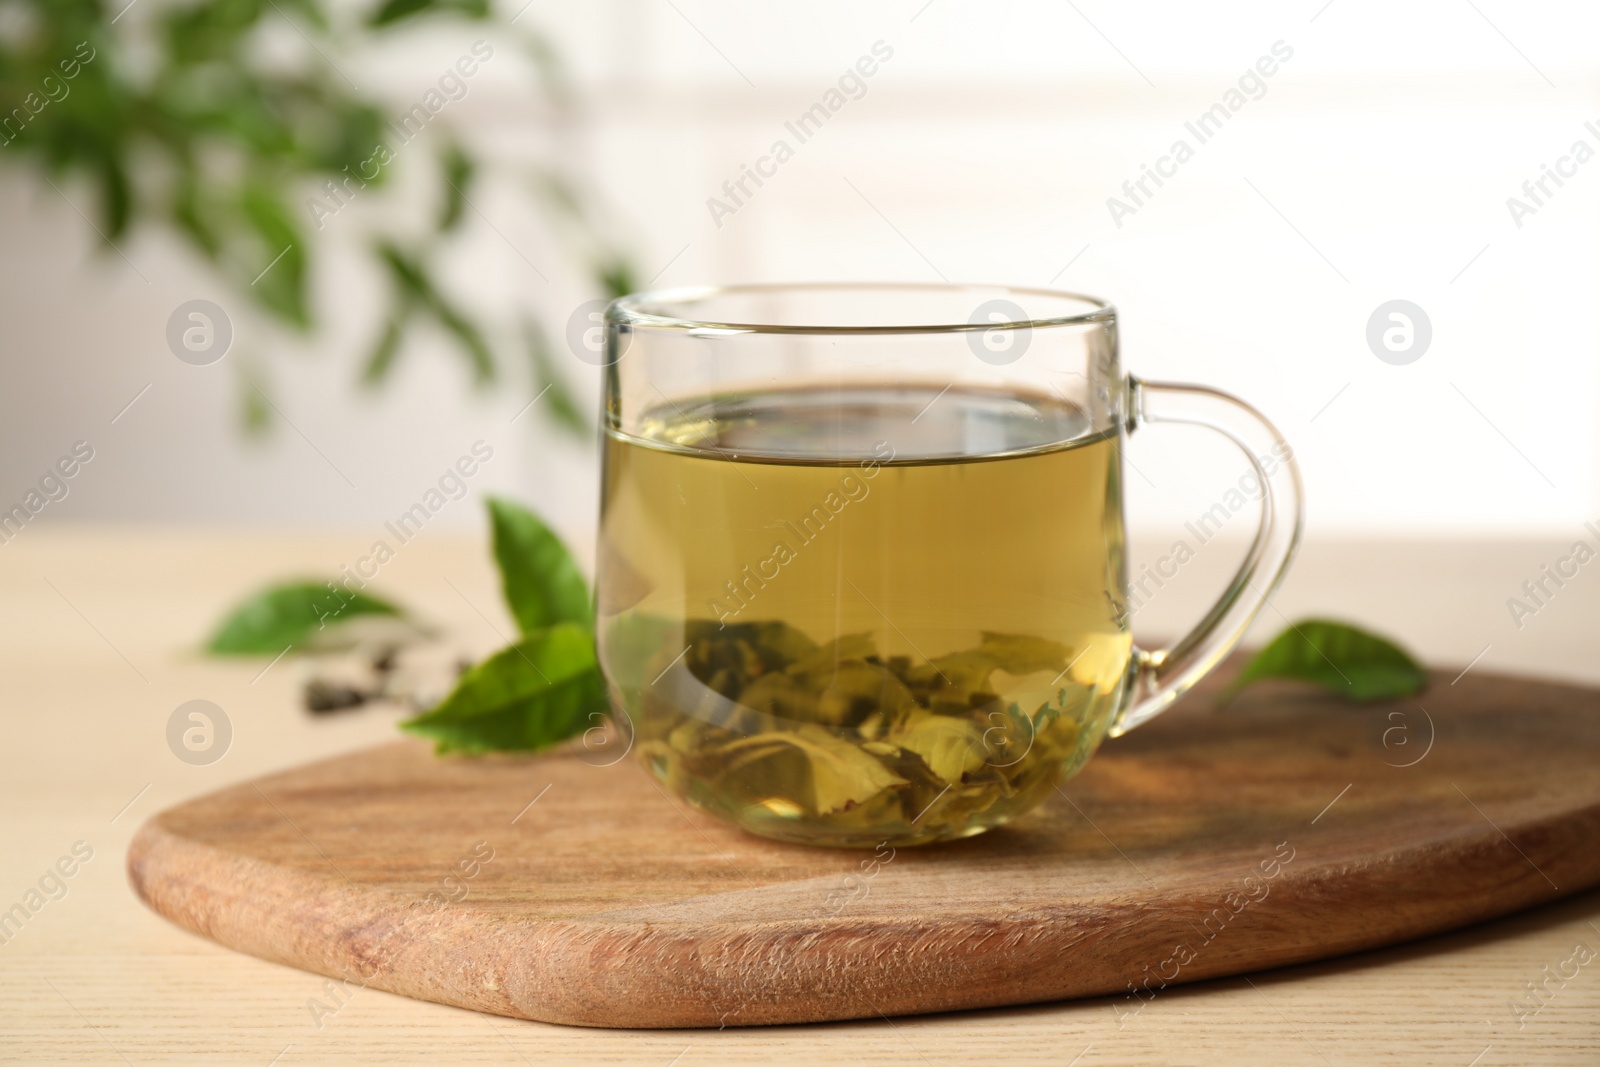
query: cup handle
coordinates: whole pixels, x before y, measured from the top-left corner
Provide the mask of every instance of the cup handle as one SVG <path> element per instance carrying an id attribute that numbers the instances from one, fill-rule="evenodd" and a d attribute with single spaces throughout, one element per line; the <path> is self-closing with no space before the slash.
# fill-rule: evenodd
<path id="1" fill-rule="evenodd" d="M 1172 646 L 1149 651 L 1135 646 L 1128 696 L 1109 733 L 1116 737 L 1146 722 L 1168 708 L 1221 661 L 1236 646 L 1283 579 L 1298 546 L 1303 524 L 1303 486 L 1292 449 L 1273 425 L 1250 405 L 1227 393 L 1199 385 L 1142 381 L 1130 375 L 1127 380 L 1127 432 L 1147 423 L 1180 423 L 1207 427 L 1228 437 L 1243 451 L 1264 489 L 1258 530 L 1244 560 L 1218 600 L 1196 626 Z"/>

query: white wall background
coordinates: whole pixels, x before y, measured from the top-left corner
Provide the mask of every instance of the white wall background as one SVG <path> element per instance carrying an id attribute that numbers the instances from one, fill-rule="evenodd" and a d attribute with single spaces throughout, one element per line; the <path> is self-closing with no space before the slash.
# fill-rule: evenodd
<path id="1" fill-rule="evenodd" d="M 1125 363 L 1143 375 L 1206 381 L 1242 394 L 1270 414 L 1295 444 L 1307 474 L 1312 533 L 1401 533 L 1450 537 L 1567 531 L 1598 515 L 1600 159 L 1587 164 L 1518 229 L 1505 202 L 1580 139 L 1600 150 L 1600 10 L 1575 3 L 1344 0 L 1216 5 L 904 2 L 752 5 L 726 0 L 536 0 L 520 18 L 555 38 L 586 99 L 578 128 L 552 133 L 513 61 L 489 65 L 449 119 L 488 150 L 513 159 L 550 144 L 589 173 L 646 278 L 658 283 L 835 278 L 985 281 L 1066 287 L 1109 296 L 1122 310 Z M 371 397 L 352 385 L 381 294 L 354 254 L 370 222 L 434 206 L 420 179 L 335 217 L 316 238 L 316 294 L 328 331 L 312 346 L 285 335 L 159 236 L 137 236 L 109 255 L 67 199 L 88 212 L 91 190 L 0 174 L 0 502 L 8 506 L 76 439 L 90 440 L 97 457 L 38 522 L 113 520 L 376 527 L 417 500 L 449 462 L 480 437 L 498 450 L 474 486 L 524 494 L 581 542 L 593 527 L 592 452 L 514 416 L 531 395 L 525 378 L 479 395 L 440 340 L 411 350 L 390 389 Z M 555 334 L 588 291 L 518 187 L 508 182 L 476 193 L 471 248 L 450 265 L 449 282 L 465 299 L 513 301 L 542 312 Z M 1133 520 L 1159 529 L 1201 513 L 1241 471 L 1226 449 L 1164 429 L 1134 442 Z M 705 203 L 881 39 L 895 54 L 848 105 L 733 217 L 716 226 Z M 1280 39 L 1294 58 L 1136 214 L 1115 225 L 1105 204 Z M 380 85 L 401 111 L 479 34 L 426 30 L 387 55 L 339 57 L 363 85 Z M 191 368 L 169 354 L 162 335 L 171 309 L 194 296 L 215 300 L 233 313 L 239 339 L 222 364 Z M 1394 297 L 1415 301 L 1432 319 L 1432 348 L 1408 367 L 1380 363 L 1364 340 L 1368 315 Z M 238 359 L 265 366 L 286 423 L 263 445 L 237 431 Z M 563 369 L 590 399 L 599 374 L 574 358 Z M 438 519 L 440 526 L 477 523 L 478 508 L 463 501 Z"/>

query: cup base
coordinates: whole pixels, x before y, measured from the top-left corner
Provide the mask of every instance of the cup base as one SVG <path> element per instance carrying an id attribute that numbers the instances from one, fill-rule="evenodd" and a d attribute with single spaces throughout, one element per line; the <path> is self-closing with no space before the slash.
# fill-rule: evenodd
<path id="1" fill-rule="evenodd" d="M 909 847 L 967 839 L 1012 821 L 1036 807 L 1052 788 L 1076 769 L 1065 765 L 1051 780 L 1037 783 L 1027 796 L 1017 795 L 1009 803 L 970 813 L 958 821 L 951 820 L 949 812 L 925 812 L 905 822 L 852 826 L 826 822 L 800 813 L 792 803 L 782 798 L 736 807 L 717 795 L 706 794 L 691 782 L 688 789 L 677 789 L 646 760 L 641 770 L 693 806 L 755 835 L 773 840 L 813 847 L 863 850 Z"/>

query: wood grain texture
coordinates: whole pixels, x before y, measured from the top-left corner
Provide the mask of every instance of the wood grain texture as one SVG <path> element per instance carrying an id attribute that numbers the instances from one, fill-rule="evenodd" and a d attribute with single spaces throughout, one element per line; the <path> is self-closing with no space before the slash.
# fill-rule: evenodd
<path id="1" fill-rule="evenodd" d="M 1600 1044 L 1600 973 L 1592 964 L 1554 993 L 1536 1016 L 1520 1022 L 1510 1003 L 1581 944 L 1600 947 L 1600 890 L 1418 941 L 1318 962 L 1168 988 L 1151 1002 L 1116 995 L 983 1010 L 813 1025 L 682 1030 L 595 1029 L 512 1020 L 365 988 L 348 994 L 330 1017 L 327 978 L 227 949 L 160 918 L 131 892 L 121 859 L 145 816 L 186 799 L 305 763 L 392 741 L 401 709 L 374 707 L 352 715 L 308 716 L 300 708 L 294 662 L 210 661 L 192 655 L 223 609 L 253 589 L 283 575 L 328 573 L 368 550 L 370 529 L 308 535 L 59 525 L 36 527 L 0 551 L 0 669 L 7 681 L 7 744 L 0 747 L 0 883 L 9 907 L 79 838 L 93 845 L 96 857 L 0 951 L 0 1063 L 100 1065 L 217 1062 L 292 1067 L 335 1064 L 638 1064 L 642 1067 L 732 1067 L 834 1063 L 960 1067 L 976 1063 L 1238 1067 L 1239 1063 L 1593 1067 Z M 1520 632 L 1508 621 L 1503 598 L 1571 542 L 1560 536 L 1534 542 L 1310 541 L 1275 604 L 1287 616 L 1351 617 L 1397 635 L 1431 661 L 1483 669 L 1512 670 L 1600 686 L 1593 636 L 1600 625 L 1600 583 L 1572 582 Z M 500 612 L 498 580 L 479 536 L 428 533 L 383 569 L 382 591 L 427 612 L 474 657 L 499 648 L 515 623 Z M 1173 633 L 1193 620 L 1230 576 L 1239 555 L 1225 545 L 1200 554 L 1138 616 L 1145 634 Z M 167 717 L 182 701 L 214 699 L 231 715 L 236 738 L 225 760 L 199 768 L 177 760 L 163 738 Z M 1144 559 L 1170 551 L 1170 537 L 1150 537 Z M 1351 792 L 1316 825 L 1320 830 L 1355 793 Z M 1174 715 L 1204 711 L 1188 701 Z"/>
<path id="2" fill-rule="evenodd" d="M 1600 885 L 1600 691 L 1476 673 L 1456 684 L 1440 676 L 1420 701 L 1354 708 L 1298 688 L 1260 687 L 1220 710 L 1206 691 L 1148 727 L 1108 744 L 1051 803 L 1012 825 L 968 841 L 901 851 L 864 873 L 871 854 L 783 845 L 744 834 L 671 798 L 630 759 L 600 767 L 582 750 L 527 758 L 436 759 L 423 743 L 400 742 L 232 787 L 155 815 L 136 836 L 127 859 L 132 885 L 155 911 L 222 944 L 349 982 L 512 1017 L 607 1027 L 713 1027 L 891 1016 L 1119 993 L 1133 1013 L 1165 986 L 1318 959 L 1435 933 Z"/>

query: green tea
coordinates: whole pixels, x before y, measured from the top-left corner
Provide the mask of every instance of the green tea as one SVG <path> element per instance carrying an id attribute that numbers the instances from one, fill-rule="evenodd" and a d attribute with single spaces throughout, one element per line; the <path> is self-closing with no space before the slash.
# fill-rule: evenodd
<path id="1" fill-rule="evenodd" d="M 633 723 L 636 751 L 661 782 L 690 801 L 766 836 L 809 843 L 867 847 L 964 837 L 997 825 L 1039 803 L 1095 750 L 1121 698 L 1130 662 L 1118 443 L 1115 432 L 1093 432 L 1080 408 L 1040 395 L 870 385 L 722 395 L 664 403 L 644 414 L 630 434 L 611 432 L 606 439 L 600 550 L 600 653 L 616 705 Z"/>

